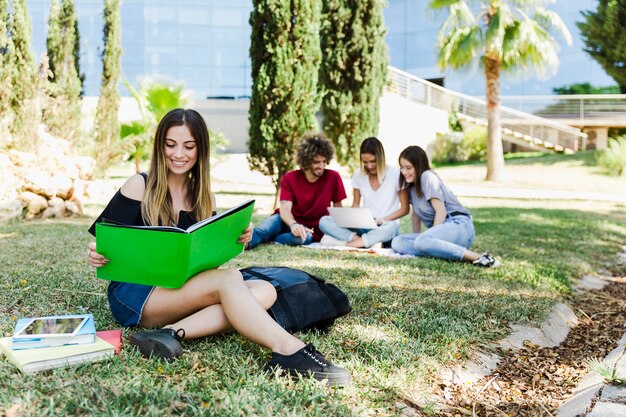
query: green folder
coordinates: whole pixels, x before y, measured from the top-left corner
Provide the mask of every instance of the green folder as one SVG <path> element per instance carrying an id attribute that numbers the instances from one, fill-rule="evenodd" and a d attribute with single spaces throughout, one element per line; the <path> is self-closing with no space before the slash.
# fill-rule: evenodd
<path id="1" fill-rule="evenodd" d="M 243 252 L 244 244 L 237 243 L 238 238 L 250 223 L 254 206 L 254 200 L 248 200 L 238 206 L 190 226 L 187 230 L 168 226 L 135 226 L 110 223 L 106 221 L 96 224 L 96 236 L 97 252 L 109 259 L 109 263 L 97 269 L 97 277 L 108 280 L 158 286 L 168 288 L 180 288 L 191 277 L 202 271 L 216 268 Z"/>

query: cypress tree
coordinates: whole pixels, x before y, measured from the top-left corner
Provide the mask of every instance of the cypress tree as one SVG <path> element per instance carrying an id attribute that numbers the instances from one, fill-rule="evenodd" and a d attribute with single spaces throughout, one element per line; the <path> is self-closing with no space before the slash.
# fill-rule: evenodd
<path id="1" fill-rule="evenodd" d="M 46 42 L 46 47 L 48 59 L 48 67 L 51 73 L 49 77 L 50 81 L 54 81 L 57 70 L 57 64 L 61 65 L 62 58 L 61 57 L 61 37 L 62 39 L 60 20 L 60 12 L 59 5 L 57 0 L 52 0 L 51 5 L 48 22 L 48 26 Z"/>
<path id="2" fill-rule="evenodd" d="M 6 129 L 10 124 L 11 113 L 10 109 L 11 91 L 11 75 L 10 70 L 12 66 L 9 60 L 10 56 L 9 51 L 12 46 L 11 38 L 9 37 L 8 28 L 9 19 L 8 0 L 0 0 L 0 134 L 4 134 Z"/>
<path id="3" fill-rule="evenodd" d="M 73 0 L 62 0 L 60 11 L 56 0 L 52 0 L 48 29 L 47 43 L 48 63 L 50 71 L 48 93 L 51 98 L 44 108 L 44 121 L 51 133 L 72 140 L 77 138 L 80 133 L 80 104 L 81 82 L 77 72 L 75 60 L 76 54 L 76 25 L 77 21 L 74 9 Z"/>
<path id="4" fill-rule="evenodd" d="M 598 0 L 595 11 L 589 10 L 581 12 L 584 18 L 584 22 L 578 22 L 577 25 L 581 32 L 582 38 L 586 47 L 582 49 L 599 63 L 602 67 L 618 84 L 622 94 L 626 94 L 626 0 Z"/>
<path id="5" fill-rule="evenodd" d="M 120 151 L 113 146 L 118 145 L 120 132 L 119 121 L 117 117 L 120 99 L 118 88 L 121 69 L 121 57 L 120 0 L 105 0 L 104 11 L 104 23 L 103 38 L 104 46 L 102 56 L 103 67 L 100 92 L 94 125 L 95 137 L 97 144 L 97 166 L 100 171 L 104 170 L 111 161 Z"/>
<path id="6" fill-rule="evenodd" d="M 37 91 L 37 79 L 35 62 L 32 54 L 31 39 L 32 34 L 31 23 L 25 0 L 12 0 L 13 9 L 9 24 L 9 28 L 12 44 L 8 51 L 9 64 L 7 68 L 10 72 L 12 94 L 10 102 L 11 110 L 14 116 L 13 122 L 10 129 L 18 143 L 28 147 L 34 147 L 38 139 L 37 130 L 37 114 L 35 102 Z"/>
<path id="7" fill-rule="evenodd" d="M 354 169 L 358 166 L 360 145 L 363 139 L 377 134 L 379 121 L 379 101 L 386 79 L 388 59 L 384 37 L 386 32 L 383 20 L 384 0 L 323 0 L 321 35 L 322 61 L 320 72 L 320 88 L 322 96 L 321 112 L 323 117 L 323 131 L 335 144 L 338 161 Z"/>
<path id="8" fill-rule="evenodd" d="M 253 0 L 253 10 L 250 17 L 250 23 L 252 27 L 250 52 L 253 84 L 250 105 L 249 152 L 248 162 L 251 168 L 271 177 L 278 193 L 280 181 L 283 175 L 294 167 L 294 156 L 297 142 L 303 134 L 316 128 L 315 114 L 319 106 L 317 83 L 321 56 L 319 44 L 319 33 L 320 9 L 319 2 L 312 2 L 308 0 Z"/>
<path id="9" fill-rule="evenodd" d="M 80 67 L 80 34 L 79 30 L 78 19 L 74 18 L 74 23 L 75 43 L 73 51 L 74 55 L 75 70 L 78 77 L 80 81 L 80 96 L 82 97 L 84 94 L 84 86 L 85 74 L 81 72 Z"/>

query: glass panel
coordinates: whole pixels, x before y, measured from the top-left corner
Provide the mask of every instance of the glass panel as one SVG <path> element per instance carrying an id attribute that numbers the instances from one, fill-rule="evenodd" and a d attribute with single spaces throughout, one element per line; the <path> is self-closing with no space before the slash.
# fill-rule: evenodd
<path id="1" fill-rule="evenodd" d="M 191 8 L 187 7 L 181 7 L 179 10 L 179 23 L 182 25 L 208 25 L 210 22 L 209 16 L 210 14 L 209 9 L 205 7 L 202 8 L 198 7 Z"/>
<path id="2" fill-rule="evenodd" d="M 436 33 L 429 31 L 421 31 L 418 32 L 407 34 L 406 39 L 406 63 L 407 68 L 424 67 L 434 66 L 436 62 L 436 50 L 434 46 L 436 42 Z"/>
<path id="3" fill-rule="evenodd" d="M 147 48 L 150 46 L 162 46 L 166 45 L 169 46 L 178 44 L 178 35 L 179 29 L 178 25 L 163 25 L 147 25 L 145 29 L 145 43 Z"/>
<path id="4" fill-rule="evenodd" d="M 389 0 L 388 5 L 384 11 L 384 20 L 388 30 L 388 34 L 393 34 L 402 33 L 406 31 L 405 19 L 406 13 L 406 0 Z"/>
<path id="5" fill-rule="evenodd" d="M 250 41 L 251 28 L 248 26 L 244 28 L 211 28 L 211 45 L 227 47 L 241 47 L 247 50 L 249 49 Z"/>
<path id="6" fill-rule="evenodd" d="M 122 2 L 120 12 L 121 10 L 121 20 L 123 25 L 129 22 L 136 22 L 138 23 L 144 20 L 144 4 L 134 4 L 126 2 Z M 102 18 L 102 9 L 100 15 Z M 101 10 L 103 7 L 101 5 Z"/>
<path id="7" fill-rule="evenodd" d="M 146 64 L 149 65 L 160 66 L 158 65 L 167 66 L 176 65 L 178 59 L 177 48 L 159 46 L 161 47 L 155 47 L 147 46 L 145 50 Z"/>
<path id="8" fill-rule="evenodd" d="M 177 37 L 179 45 L 194 46 L 192 45 L 206 46 L 210 45 L 212 32 L 210 26 L 187 26 L 179 25 L 177 31 Z"/>
<path id="9" fill-rule="evenodd" d="M 217 66 L 232 67 L 239 66 L 243 66 L 248 59 L 248 55 L 247 50 L 240 49 L 224 48 L 213 48 L 210 52 L 213 64 L 213 65 Z"/>
<path id="10" fill-rule="evenodd" d="M 123 25 L 122 36 L 122 44 L 125 51 L 127 50 L 126 45 L 135 44 L 141 45 L 143 47 L 145 40 L 145 25 L 133 25 L 129 24 L 124 26 Z"/>
<path id="11" fill-rule="evenodd" d="M 136 44 L 126 43 L 123 52 L 122 57 L 123 67 L 124 71 L 126 65 L 132 65 L 139 64 L 143 65 L 145 62 L 145 52 L 144 45 L 140 44 Z"/>
<path id="12" fill-rule="evenodd" d="M 213 27 L 242 27 L 247 24 L 247 14 L 240 8 L 225 8 L 227 7 L 217 8 L 217 7 L 213 9 L 212 22 Z"/>
<path id="13" fill-rule="evenodd" d="M 180 46 L 178 49 L 178 62 L 181 67 L 188 66 L 211 66 L 211 61 L 210 50 L 206 47 L 184 46 Z"/>
<path id="14" fill-rule="evenodd" d="M 155 4 L 154 0 L 145 5 L 145 19 L 146 23 L 151 24 L 161 24 L 165 23 L 170 24 L 174 24 L 178 22 L 177 8 L 173 6 Z"/>
<path id="15" fill-rule="evenodd" d="M 388 51 L 390 58 L 390 64 L 401 69 L 406 69 L 406 55 L 405 51 L 406 43 L 406 36 L 401 34 L 396 35 L 388 34 L 386 38 L 387 41 Z"/>

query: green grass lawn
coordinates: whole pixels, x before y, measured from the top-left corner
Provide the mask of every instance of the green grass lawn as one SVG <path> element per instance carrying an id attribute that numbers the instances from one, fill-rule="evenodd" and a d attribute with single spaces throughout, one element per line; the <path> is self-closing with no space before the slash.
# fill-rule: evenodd
<path id="1" fill-rule="evenodd" d="M 609 265 L 626 240 L 626 207 L 614 204 L 585 202 L 466 199 L 462 200 L 473 212 L 477 233 L 474 249 L 489 250 L 504 262 L 501 269 L 485 270 L 465 264 L 418 258 L 392 259 L 373 255 L 264 245 L 233 260 L 229 266 L 238 268 L 254 265 L 281 265 L 305 269 L 340 286 L 350 296 L 354 312 L 338 321 L 327 335 L 301 334 L 302 338 L 351 371 L 355 384 L 345 389 L 328 389 L 308 380 L 294 382 L 265 376 L 261 370 L 270 353 L 232 333 L 185 343 L 185 355 L 171 363 L 144 359 L 128 345 L 124 345 L 121 356 L 111 361 L 23 376 L 7 361 L 0 358 L 0 415 L 17 403 L 24 415 L 90 415 L 117 416 L 208 415 L 315 416 L 400 415 L 395 403 L 403 396 L 417 397 L 429 391 L 438 370 L 464 359 L 470 350 L 505 335 L 510 323 L 537 322 L 550 307 L 569 293 L 571 279 Z M 85 261 L 85 244 L 92 239 L 86 231 L 91 219 L 15 223 L 0 226 L 0 333 L 11 335 L 17 317 L 42 315 L 93 312 L 99 329 L 117 328 L 106 302 L 106 283 L 96 278 Z M 402 226 L 405 231 L 409 228 L 407 217 Z"/>

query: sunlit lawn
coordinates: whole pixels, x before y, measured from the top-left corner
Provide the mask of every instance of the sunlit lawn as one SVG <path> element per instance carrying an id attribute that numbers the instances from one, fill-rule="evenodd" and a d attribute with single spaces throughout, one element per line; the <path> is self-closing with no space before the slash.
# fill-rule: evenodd
<path id="1" fill-rule="evenodd" d="M 571 279 L 609 265 L 626 240 L 626 209 L 621 205 L 586 202 L 466 199 L 462 201 L 472 209 L 477 231 L 475 250 L 489 250 L 503 261 L 503 268 L 492 270 L 478 269 L 470 265 L 430 259 L 393 259 L 372 255 L 264 245 L 231 261 L 230 266 L 279 265 L 305 269 L 340 286 L 350 297 L 354 310 L 349 316 L 339 320 L 327 335 L 300 334 L 305 341 L 312 342 L 334 361 L 349 368 L 355 380 L 350 388 L 331 390 L 310 381 L 293 382 L 265 376 L 261 371 L 269 353 L 233 333 L 186 343 L 183 357 L 168 363 L 144 359 L 126 344 L 120 357 L 108 362 L 23 376 L 5 360 L 0 360 L 0 414 L 19 403 L 23 415 L 213 415 L 312 416 L 399 415 L 395 404 L 402 395 L 416 396 L 429 391 L 434 375 L 443 367 L 464 359 L 470 350 L 506 334 L 509 323 L 536 321 L 559 299 L 569 293 Z M 105 296 L 106 283 L 95 278 L 85 261 L 85 244 L 91 239 L 85 230 L 92 219 L 28 222 L 0 226 L 0 333 L 11 335 L 16 317 L 52 314 L 92 312 L 100 329 L 118 327 L 109 313 Z M 408 219 L 404 219 L 403 229 L 408 230 Z M 230 196 L 244 200 L 247 195 Z"/>
<path id="2" fill-rule="evenodd" d="M 436 170 L 445 182 L 454 184 L 473 185 L 479 185 L 483 187 L 491 187 L 543 189 L 572 191 L 616 193 L 626 194 L 626 175 L 619 177 L 607 176 L 603 170 L 596 165 L 596 152 L 581 152 L 574 155 L 547 154 L 542 156 L 519 158 L 506 161 L 505 180 L 501 183 L 484 181 L 485 173 L 484 163 L 470 164 L 440 167 Z"/>

